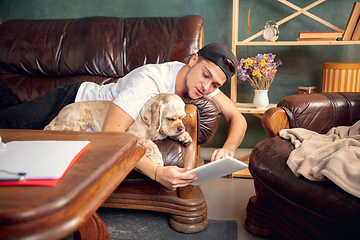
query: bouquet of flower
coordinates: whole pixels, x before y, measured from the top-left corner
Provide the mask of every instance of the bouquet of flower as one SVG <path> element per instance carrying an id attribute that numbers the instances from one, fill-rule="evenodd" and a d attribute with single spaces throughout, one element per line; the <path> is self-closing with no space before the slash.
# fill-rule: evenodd
<path id="1" fill-rule="evenodd" d="M 251 57 L 246 59 L 242 59 L 239 63 L 238 74 L 239 79 L 245 81 L 249 81 L 250 85 L 256 90 L 267 90 L 270 86 L 272 82 L 277 71 L 277 67 L 283 63 L 279 60 L 276 62 L 274 62 L 275 55 L 271 53 L 268 54 L 259 54 L 255 57 Z"/>

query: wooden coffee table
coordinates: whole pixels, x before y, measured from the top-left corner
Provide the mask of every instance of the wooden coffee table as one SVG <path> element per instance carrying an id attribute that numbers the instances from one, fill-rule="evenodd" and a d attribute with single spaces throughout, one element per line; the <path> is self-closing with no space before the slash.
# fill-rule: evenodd
<path id="1" fill-rule="evenodd" d="M 5 143 L 14 140 L 89 140 L 91 145 L 65 174 L 58 184 L 54 187 L 32 186 L 22 186 L 0 187 L 0 239 L 60 239 L 75 232 L 74 237 L 81 239 L 110 239 L 109 233 L 102 219 L 95 212 L 123 180 L 145 153 L 144 148 L 139 145 L 136 138 L 132 134 L 124 133 L 82 132 L 67 132 L 24 130 L 10 130 L 0 129 L 0 135 Z"/>

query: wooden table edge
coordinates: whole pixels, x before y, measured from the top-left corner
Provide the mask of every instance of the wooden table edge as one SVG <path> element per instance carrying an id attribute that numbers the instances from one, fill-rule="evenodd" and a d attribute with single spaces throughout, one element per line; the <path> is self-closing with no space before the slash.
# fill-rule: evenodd
<path id="1" fill-rule="evenodd" d="M 100 206 L 110 195 L 123 180 L 145 153 L 145 149 L 137 143 L 136 137 L 134 137 L 130 147 L 117 159 L 125 159 L 121 161 L 115 161 L 112 166 L 107 166 L 107 171 L 100 179 L 96 179 L 84 189 L 84 195 L 80 198 L 74 199 L 71 204 L 65 205 L 61 211 L 56 211 L 31 221 L 20 223 L 21 226 L 12 226 L 10 230 L 18 234 L 5 237 L 0 232 L 0 239 L 27 239 L 31 238 L 38 239 L 57 239 L 65 237 L 81 228 L 83 233 L 87 233 L 86 224 L 88 220 L 93 221 L 99 217 L 96 215 L 96 211 Z M 54 221 L 56 218 L 56 224 L 53 224 L 45 229 L 37 229 L 38 224 Z M 20 227 L 28 230 L 19 232 L 16 227 Z M 96 191 L 99 187 L 103 187 L 99 195 L 98 191 Z M 8 228 L 0 227 L 1 232 Z M 73 216 L 72 209 L 75 209 L 75 217 Z M 125 172 L 123 166 L 123 165 L 127 164 Z M 96 201 L 93 194 L 97 194 Z M 60 219 L 59 219 L 60 215 L 64 216 Z M 94 225 L 88 225 L 92 227 Z"/>

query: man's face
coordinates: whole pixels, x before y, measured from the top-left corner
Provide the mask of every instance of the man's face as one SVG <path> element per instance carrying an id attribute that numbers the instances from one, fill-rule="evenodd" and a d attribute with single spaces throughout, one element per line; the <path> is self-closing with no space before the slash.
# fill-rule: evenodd
<path id="1" fill-rule="evenodd" d="M 185 78 L 189 97 L 193 99 L 196 99 L 211 93 L 221 86 L 226 82 L 226 76 L 222 70 L 218 66 L 212 62 L 205 59 L 201 58 L 196 54 L 192 58 L 189 63 L 190 69 L 187 74 Z"/>

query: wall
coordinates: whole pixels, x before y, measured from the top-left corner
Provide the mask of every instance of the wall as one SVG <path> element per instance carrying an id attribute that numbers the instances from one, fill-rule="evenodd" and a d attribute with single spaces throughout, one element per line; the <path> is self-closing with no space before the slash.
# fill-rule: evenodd
<path id="1" fill-rule="evenodd" d="M 3 22 L 10 19 L 22 18 L 23 19 L 51 19 L 74 18 L 92 16 L 136 17 L 154 17 L 158 16 L 167 17 L 198 14 L 202 16 L 205 20 L 205 36 L 206 42 L 211 42 L 216 41 L 231 46 L 231 38 L 229 38 L 229 32 L 231 35 L 231 24 L 232 4 L 232 0 L 218 1 L 220 0 L 0 0 L 0 21 Z"/>
<path id="2" fill-rule="evenodd" d="M 203 16 L 205 21 L 204 28 L 205 44 L 212 42 L 219 42 L 231 47 L 232 7 L 232 0 L 87 0 L 0 0 L 0 22 L 16 18 L 31 19 L 72 18 L 91 16 L 106 16 L 129 17 L 178 16 L 196 14 Z M 282 47 L 238 47 L 238 59 L 259 54 L 271 52 L 277 55 L 277 59 L 281 59 L 283 63 L 279 68 L 273 84 L 269 91 L 270 103 L 277 103 L 282 97 L 296 93 L 298 85 L 309 85 L 316 86 L 321 92 L 323 62 L 359 62 L 359 46 L 303 46 L 291 47 L 286 46 Z M 250 28 L 249 32 L 250 36 L 262 30 L 266 22 L 270 20 L 279 20 L 292 14 L 296 11 L 274 0 L 251 0 Z M 353 0 L 329 0 L 308 11 L 344 30 L 354 2 Z M 330 31 L 330 29 L 301 14 L 291 21 L 280 26 L 280 40 L 296 40 L 299 31 Z M 262 128 L 260 119 L 251 115 L 245 114 L 248 124 L 248 130 L 241 146 L 245 148 L 252 147 L 258 142 L 267 137 L 265 132 Z M 247 38 L 247 17 L 249 6 L 249 0 L 240 0 L 239 41 Z M 211 142 L 204 145 L 210 147 L 220 147 L 225 140 L 228 126 L 222 118 L 219 129 Z M 238 102 L 252 102 L 253 90 L 247 82 L 238 82 Z M 289 0 L 294 4 L 302 8 L 314 2 L 313 0 Z M 226 84 L 221 88 L 224 93 L 230 96 L 230 84 Z M 264 41 L 260 36 L 257 41 Z"/>

